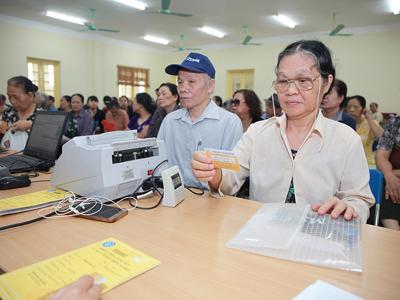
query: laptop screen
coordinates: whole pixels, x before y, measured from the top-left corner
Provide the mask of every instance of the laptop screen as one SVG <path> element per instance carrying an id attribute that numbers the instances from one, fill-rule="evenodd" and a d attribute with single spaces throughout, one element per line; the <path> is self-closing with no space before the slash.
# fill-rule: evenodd
<path id="1" fill-rule="evenodd" d="M 46 160 L 55 161 L 60 147 L 61 139 L 65 129 L 67 112 L 58 112 L 40 111 L 36 113 L 36 117 L 34 121 L 23 154 Z"/>

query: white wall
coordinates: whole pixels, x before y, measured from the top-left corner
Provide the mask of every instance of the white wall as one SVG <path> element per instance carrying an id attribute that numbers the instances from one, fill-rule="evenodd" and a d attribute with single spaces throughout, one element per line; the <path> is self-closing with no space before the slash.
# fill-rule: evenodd
<path id="1" fill-rule="evenodd" d="M 171 63 L 180 63 L 188 52 L 158 52 L 125 43 L 111 43 L 107 41 L 84 39 L 68 34 L 47 31 L 28 27 L 24 24 L 17 24 L 3 21 L 0 17 L 0 37 L 1 42 L 0 67 L 0 93 L 6 93 L 6 79 L 16 75 L 27 75 L 26 57 L 32 57 L 57 60 L 61 62 L 61 94 L 70 94 L 74 92 L 80 92 L 86 96 L 93 93 L 100 97 L 106 94 L 117 95 L 117 65 L 150 68 L 150 93 L 161 83 L 170 79 L 164 72 L 165 66 Z M 337 70 L 337 76 L 348 84 L 350 94 L 360 94 L 366 97 L 367 101 L 377 101 L 380 105 L 380 112 L 400 112 L 400 58 L 400 31 L 357 35 L 350 37 L 339 37 L 322 39 L 332 51 Z M 261 99 L 268 97 L 272 93 L 271 83 L 274 79 L 274 70 L 278 53 L 291 41 L 286 41 L 262 45 L 258 47 L 242 46 L 227 49 L 203 51 L 214 63 L 217 71 L 215 93 L 226 98 L 226 75 L 228 70 L 255 68 L 255 90 Z"/>
<path id="2" fill-rule="evenodd" d="M 94 94 L 100 97 L 107 95 L 118 96 L 117 75 L 117 65 L 123 65 L 150 69 L 150 89 L 151 93 L 163 79 L 163 73 L 158 71 L 162 62 L 162 53 L 147 50 L 143 47 L 136 47 L 123 43 L 97 40 L 79 38 L 77 34 L 73 35 L 41 30 L 36 28 L 28 28 L 23 24 L 14 24 L 0 20 L 0 40 L 2 41 L 0 59 L 0 93 L 6 93 L 6 83 L 9 78 L 19 75 L 27 75 L 26 57 L 56 60 L 60 61 L 61 95 L 79 92 L 86 96 Z"/>
<path id="3" fill-rule="evenodd" d="M 6 92 L 6 83 L 9 78 L 19 75 L 27 75 L 27 57 L 31 57 L 55 60 L 60 61 L 61 85 L 61 94 L 77 92 L 81 92 L 85 95 L 94 90 L 93 71 L 92 45 L 93 41 L 67 37 L 63 35 L 45 32 L 12 24 L 4 23 L 0 23 L 0 33 L 1 47 L 0 64 L 1 68 L 0 77 L 0 90 L 2 93 Z"/>
<path id="4" fill-rule="evenodd" d="M 367 98 L 367 102 L 377 101 L 380 105 L 380 112 L 400 112 L 400 31 L 394 32 L 367 34 L 349 37 L 325 38 L 321 39 L 332 51 L 338 78 L 344 80 L 348 86 L 348 95 L 360 94 Z M 231 69 L 255 69 L 255 84 L 254 89 L 261 99 L 269 97 L 272 91 L 271 83 L 274 79 L 274 72 L 278 54 L 293 40 L 282 43 L 278 43 L 259 46 L 241 46 L 237 48 L 211 51 L 203 51 L 214 62 L 217 72 L 215 93 L 226 98 L 226 72 Z"/>

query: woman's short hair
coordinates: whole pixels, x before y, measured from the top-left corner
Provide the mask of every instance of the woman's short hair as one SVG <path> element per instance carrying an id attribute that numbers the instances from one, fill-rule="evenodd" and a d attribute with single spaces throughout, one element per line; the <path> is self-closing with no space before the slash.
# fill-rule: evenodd
<path id="1" fill-rule="evenodd" d="M 67 95 L 65 95 L 61 97 L 64 98 L 70 105 L 71 101 L 71 96 Z"/>
<path id="2" fill-rule="evenodd" d="M 335 80 L 335 68 L 333 64 L 330 51 L 322 42 L 315 40 L 300 40 L 289 45 L 280 53 L 278 57 L 278 61 L 276 67 L 276 72 L 278 69 L 281 61 L 285 56 L 292 55 L 296 53 L 302 53 L 312 56 L 316 64 L 317 69 L 323 79 L 327 80 L 329 75 L 332 75 Z M 331 90 L 332 86 L 331 84 L 326 94 Z"/>
<path id="3" fill-rule="evenodd" d="M 79 93 L 74 93 L 76 94 L 71 95 L 71 101 L 73 97 L 76 96 L 79 98 L 80 98 L 82 105 L 84 102 L 84 96 L 83 95 Z"/>
<path id="4" fill-rule="evenodd" d="M 89 101 L 94 101 L 98 103 L 98 100 L 97 96 L 93 95 L 89 96 L 87 99 L 87 103 L 91 102 Z"/>
<path id="5" fill-rule="evenodd" d="M 252 119 L 258 119 L 260 118 L 262 113 L 261 106 L 261 102 L 259 98 L 256 93 L 252 90 L 248 89 L 239 89 L 234 92 L 233 97 L 238 93 L 242 94 L 246 103 L 249 108 L 249 114 Z"/>
<path id="6" fill-rule="evenodd" d="M 157 91 L 159 92 L 160 88 L 164 86 L 168 88 L 172 94 L 173 96 L 177 96 L 177 100 L 176 103 L 179 104 L 180 100 L 179 95 L 177 89 L 177 85 L 169 82 L 165 82 L 167 83 L 163 83 L 158 87 Z"/>
<path id="7" fill-rule="evenodd" d="M 152 114 L 155 111 L 156 107 L 156 106 L 151 96 L 147 93 L 143 92 L 144 93 L 140 93 L 136 94 L 135 98 L 137 102 L 138 103 L 142 105 L 148 112 Z"/>
<path id="8" fill-rule="evenodd" d="M 366 108 L 366 100 L 363 96 L 359 95 L 353 95 L 355 96 L 351 96 L 347 98 L 347 104 L 350 100 L 355 99 L 356 99 L 364 110 L 365 106 Z"/>
<path id="9" fill-rule="evenodd" d="M 31 92 L 31 93 L 35 94 L 38 90 L 38 88 L 29 78 L 22 76 L 17 76 L 9 79 L 7 82 L 8 85 L 20 88 L 27 94 Z"/>

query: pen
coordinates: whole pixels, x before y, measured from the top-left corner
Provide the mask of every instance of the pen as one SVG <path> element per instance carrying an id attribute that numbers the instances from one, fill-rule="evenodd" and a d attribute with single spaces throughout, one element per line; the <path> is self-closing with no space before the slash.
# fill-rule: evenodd
<path id="1" fill-rule="evenodd" d="M 196 150 L 197 152 L 202 144 L 202 141 L 200 138 L 197 144 Z"/>

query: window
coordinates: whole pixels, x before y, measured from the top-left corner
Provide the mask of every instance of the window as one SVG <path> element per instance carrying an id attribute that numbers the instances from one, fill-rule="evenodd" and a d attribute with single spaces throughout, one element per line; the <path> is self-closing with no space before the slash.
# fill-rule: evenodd
<path id="1" fill-rule="evenodd" d="M 254 69 L 245 69 L 243 70 L 231 70 L 227 71 L 227 98 L 230 98 L 236 90 L 241 89 L 254 89 Z"/>
<path id="2" fill-rule="evenodd" d="M 40 91 L 50 95 L 54 96 L 56 101 L 56 106 L 58 106 L 58 102 L 60 98 L 60 82 L 59 67 L 60 63 L 57 61 L 33 58 L 28 57 L 27 59 L 28 77 L 34 84 L 38 86 L 39 90 Z"/>
<path id="3" fill-rule="evenodd" d="M 118 91 L 119 97 L 125 95 L 132 99 L 138 93 L 142 92 L 146 92 L 149 86 L 149 69 L 136 68 L 132 67 L 118 66 Z"/>

